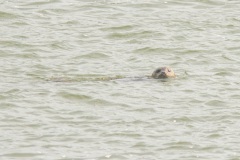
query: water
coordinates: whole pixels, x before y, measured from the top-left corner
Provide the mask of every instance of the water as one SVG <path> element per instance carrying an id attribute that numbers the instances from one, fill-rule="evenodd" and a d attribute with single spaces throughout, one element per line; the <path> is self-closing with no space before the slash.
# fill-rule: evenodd
<path id="1" fill-rule="evenodd" d="M 189 160 L 210 160 L 214 159 L 223 160 L 235 160 L 240 159 L 239 149 L 240 145 L 240 111 L 239 107 L 240 91 L 239 83 L 240 71 L 239 45 L 240 39 L 240 2 L 236 0 L 148 0 L 144 1 L 136 0 L 50 0 L 26 1 L 0 0 L 0 115 L 1 119 L 0 124 L 0 157 L 4 160 L 28 159 L 41 160 L 49 159 L 56 160 L 157 160 L 161 159 L 168 160 L 184 159 Z M 176 78 L 163 81 L 143 78 L 159 66 L 171 66 L 177 74 Z M 112 80 L 100 80 L 101 78 L 116 77 L 127 76 L 127 78 Z M 139 79 L 131 78 L 136 76 L 143 77 Z"/>

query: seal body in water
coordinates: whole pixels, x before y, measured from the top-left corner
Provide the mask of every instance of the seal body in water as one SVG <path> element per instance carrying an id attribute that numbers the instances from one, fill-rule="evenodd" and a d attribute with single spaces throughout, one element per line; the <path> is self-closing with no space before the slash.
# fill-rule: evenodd
<path id="1" fill-rule="evenodd" d="M 128 79 L 130 78 L 130 80 L 141 80 L 147 78 L 162 79 L 175 77 L 175 74 L 173 70 L 169 67 L 159 67 L 153 72 L 151 76 L 138 77 L 127 77 L 121 76 L 107 77 L 97 77 L 93 78 L 89 77 L 77 79 L 73 79 L 65 77 L 52 77 L 48 79 L 47 80 L 47 81 L 60 82 L 66 82 L 83 81 L 107 81 L 121 79 Z"/>
<path id="2" fill-rule="evenodd" d="M 160 67 L 158 68 L 153 72 L 151 77 L 157 79 L 168 78 L 175 77 L 175 74 L 173 70 L 169 67 Z"/>

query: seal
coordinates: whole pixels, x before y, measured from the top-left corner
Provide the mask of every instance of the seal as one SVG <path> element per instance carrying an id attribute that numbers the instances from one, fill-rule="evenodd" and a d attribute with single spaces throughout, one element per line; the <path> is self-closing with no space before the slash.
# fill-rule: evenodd
<path id="1" fill-rule="evenodd" d="M 78 79 L 74 79 L 66 77 L 53 77 L 46 79 L 47 81 L 60 82 L 70 82 L 87 81 L 109 81 L 113 80 L 122 79 L 137 80 L 137 81 L 146 79 L 150 79 L 154 78 L 155 79 L 159 79 L 170 78 L 175 77 L 175 74 L 173 70 L 169 67 L 159 67 L 153 72 L 151 76 L 150 75 L 146 76 L 134 77 L 127 77 L 118 75 L 111 77 L 106 76 L 102 77 L 83 77 Z"/>
<path id="2" fill-rule="evenodd" d="M 169 78 L 174 77 L 175 77 L 175 74 L 173 70 L 169 67 L 160 67 L 158 68 L 153 72 L 151 77 L 155 79 Z"/>

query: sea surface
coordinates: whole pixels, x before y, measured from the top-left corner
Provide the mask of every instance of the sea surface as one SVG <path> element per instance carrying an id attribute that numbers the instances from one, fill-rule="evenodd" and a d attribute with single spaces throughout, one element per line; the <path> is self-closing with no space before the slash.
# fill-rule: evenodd
<path id="1" fill-rule="evenodd" d="M 235 0 L 0 0 L 0 145 L 0 160 L 6 160 L 240 160 L 240 0 Z M 148 78 L 156 68 L 162 66 L 170 66 L 176 73 L 176 78 L 161 80 Z"/>

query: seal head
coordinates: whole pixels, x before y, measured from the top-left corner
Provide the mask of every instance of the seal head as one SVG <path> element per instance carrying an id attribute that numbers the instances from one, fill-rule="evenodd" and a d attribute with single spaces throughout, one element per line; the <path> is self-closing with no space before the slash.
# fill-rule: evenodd
<path id="1" fill-rule="evenodd" d="M 159 79 L 166 78 L 175 77 L 175 73 L 174 72 L 171 68 L 167 67 L 159 67 L 161 68 L 157 68 L 152 74 L 152 78 Z"/>

